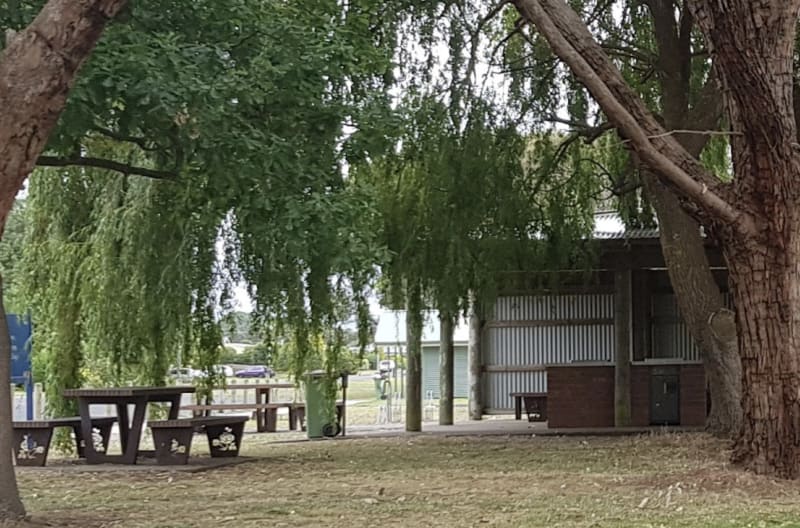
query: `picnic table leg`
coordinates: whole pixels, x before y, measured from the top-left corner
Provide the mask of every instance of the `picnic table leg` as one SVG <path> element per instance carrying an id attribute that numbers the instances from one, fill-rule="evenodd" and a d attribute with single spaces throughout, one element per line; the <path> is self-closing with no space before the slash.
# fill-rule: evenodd
<path id="1" fill-rule="evenodd" d="M 147 397 L 141 397 L 136 399 L 132 402 L 134 405 L 134 410 L 133 421 L 127 429 L 126 439 L 123 444 L 125 447 L 123 448 L 122 461 L 123 464 L 135 464 L 136 460 L 147 407 Z M 127 407 L 125 413 L 127 426 Z"/>
<path id="2" fill-rule="evenodd" d="M 265 411 L 263 408 L 257 407 L 255 413 L 256 411 L 257 432 L 264 432 L 267 430 L 265 416 Z M 261 405 L 263 402 L 264 396 L 264 392 L 263 392 L 257 388 L 255 391 L 256 397 L 256 404 Z M 266 400 L 270 399 L 267 393 Z"/>
<path id="3" fill-rule="evenodd" d="M 117 411 L 117 419 L 118 423 L 121 447 L 122 451 L 125 452 L 127 448 L 127 443 L 129 435 L 130 423 L 128 412 L 128 403 L 119 403 L 116 405 Z M 86 432 L 84 429 L 84 436 L 86 436 Z M 82 412 L 80 416 L 84 416 Z"/>
<path id="4" fill-rule="evenodd" d="M 522 408 L 522 397 L 520 396 L 515 396 L 515 419 L 517 420 L 521 420 Z"/>
<path id="5" fill-rule="evenodd" d="M 76 437 L 79 447 L 82 440 L 87 438 L 92 439 L 92 420 L 90 412 L 90 405 L 88 401 L 83 398 L 78 398 L 79 413 L 81 418 L 81 438 Z M 98 464 L 102 462 L 102 454 L 97 452 L 92 442 L 85 442 L 84 440 L 82 449 L 85 459 L 88 464 Z M 120 428 L 122 427 L 121 422 L 118 417 L 120 424 Z"/>
<path id="6" fill-rule="evenodd" d="M 169 399 L 170 407 L 168 413 L 168 420 L 174 420 L 178 418 L 181 402 L 182 394 L 178 394 Z"/>

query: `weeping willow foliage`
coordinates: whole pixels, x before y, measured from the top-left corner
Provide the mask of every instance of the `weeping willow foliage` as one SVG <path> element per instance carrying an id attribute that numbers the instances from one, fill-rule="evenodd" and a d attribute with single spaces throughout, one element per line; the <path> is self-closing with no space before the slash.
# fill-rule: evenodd
<path id="1" fill-rule="evenodd" d="M 589 133 L 603 123 L 584 88 L 558 63 L 540 37 L 517 30 L 517 15 L 511 5 L 489 14 L 491 7 L 477 0 L 380 2 L 373 0 L 234 1 L 141 0 L 112 26 L 83 71 L 47 153 L 56 156 L 94 155 L 164 172 L 163 181 L 86 169 L 40 171 L 32 180 L 28 200 L 24 280 L 37 326 L 37 343 L 52 392 L 82 383 L 162 383 L 167 365 L 180 360 L 210 369 L 220 345 L 219 321 L 234 282 L 245 280 L 256 303 L 254 318 L 271 346 L 292 344 L 295 376 L 300 377 L 312 355 L 325 357 L 325 369 L 335 373 L 342 349 L 342 324 L 356 318 L 361 344 L 367 341 L 369 290 L 379 273 L 390 304 L 402 304 L 405 290 L 418 288 L 425 303 L 451 313 L 464 308 L 469 291 L 489 299 L 504 287 L 503 272 L 562 268 L 585 256 L 581 242 L 590 234 L 595 208 L 618 207 L 630 223 L 652 221 L 652 213 L 639 192 L 616 195 L 614 190 L 636 182 L 623 141 L 613 136 Z M 623 49 L 636 42 L 638 53 L 616 56 L 619 67 L 654 108 L 661 104 L 647 59 L 653 44 L 651 23 L 642 4 L 587 0 L 572 3 L 590 15 L 592 28 L 605 36 L 607 46 Z M 12 24 L 21 24 L 36 2 L 23 2 Z M 697 79 L 707 75 L 707 65 L 697 60 Z"/>
<path id="2" fill-rule="evenodd" d="M 357 182 L 370 188 L 382 213 L 382 241 L 389 251 L 389 260 L 381 268 L 386 303 L 398 307 L 409 301 L 404 294 L 419 287 L 427 305 L 451 314 L 466 308 L 470 290 L 487 303 L 496 296 L 509 272 L 557 269 L 585 256 L 578 242 L 592 231 L 592 215 L 600 189 L 586 145 L 574 141 L 562 145 L 555 130 L 542 125 L 542 117 L 558 105 L 561 93 L 556 80 L 566 78 L 562 72 L 540 68 L 537 61 L 551 60 L 547 44 L 536 44 L 532 53 L 526 40 L 506 37 L 515 25 L 510 8 L 490 18 L 483 2 L 436 2 L 412 13 L 397 33 L 402 45 L 398 55 L 399 83 L 404 93 L 395 112 L 404 124 L 398 131 L 396 148 L 359 165 L 355 172 Z M 588 100 L 580 86 L 570 87 L 572 109 L 588 113 Z M 503 80 L 491 75 L 498 66 L 506 70 Z M 527 66 L 536 63 L 538 70 L 533 73 Z"/>
<path id="3" fill-rule="evenodd" d="M 294 372 L 299 379 L 311 351 L 323 355 L 327 370 L 335 373 L 343 347 L 341 324 L 356 317 L 361 343 L 366 344 L 369 313 L 365 295 L 383 251 L 374 229 L 379 215 L 367 194 L 346 184 L 345 162 L 365 158 L 389 144 L 391 63 L 394 44 L 396 9 L 371 0 L 294 2 L 238 0 L 232 3 L 180 0 L 169 3 L 146 0 L 134 3 L 108 31 L 84 69 L 48 148 L 49 155 L 97 157 L 160 172 L 161 180 L 85 168 L 40 171 L 32 177 L 26 209 L 27 229 L 23 288 L 37 325 L 37 360 L 45 370 L 53 413 L 69 412 L 57 396 L 63 388 L 84 384 L 162 384 L 168 366 L 179 361 L 210 370 L 221 347 L 220 319 L 228 305 L 232 285 L 241 278 L 249 282 L 265 340 L 290 335 L 296 358 Z M 23 1 L 19 13 L 35 12 Z"/>
<path id="4" fill-rule="evenodd" d="M 177 190 L 174 184 L 75 169 L 66 171 L 42 171 L 31 178 L 27 208 L 30 228 L 27 233 L 24 256 L 27 271 L 23 286 L 37 323 L 37 347 L 45 370 L 47 394 L 58 394 L 62 389 L 88 382 L 96 385 L 141 384 L 162 386 L 168 366 L 176 361 L 180 350 L 201 364 L 213 364 L 219 346 L 201 342 L 209 308 L 215 307 L 213 266 L 216 258 L 214 251 L 219 216 L 176 207 Z M 47 398 L 52 412 L 60 414 L 71 410 L 57 398 Z"/>
<path id="5" fill-rule="evenodd" d="M 508 78 L 508 100 L 510 107 L 516 109 L 520 119 L 539 129 L 559 130 L 565 141 L 591 141 L 590 156 L 596 178 L 601 182 L 595 202 L 597 208 L 617 210 L 630 228 L 655 224 L 655 212 L 641 191 L 637 164 L 630 159 L 629 151 L 623 140 L 610 131 L 601 130 L 606 120 L 586 91 L 554 57 L 545 41 L 535 32 L 518 31 L 512 35 L 512 28 L 518 19 L 518 13 L 509 7 L 494 23 L 503 30 L 489 39 L 508 38 L 499 48 L 502 59 L 499 66 Z M 653 15 L 647 2 L 580 0 L 570 3 L 580 14 L 628 83 L 656 115 L 664 115 L 664 98 L 659 81 L 665 70 L 660 67 Z M 721 178 L 730 178 L 729 146 L 726 137 L 715 136 L 702 152 L 701 161 Z M 706 54 L 700 51 L 692 57 L 686 96 L 691 106 L 695 104 L 711 74 L 711 64 Z M 689 35 L 692 50 L 704 50 L 705 45 L 700 34 L 695 31 Z M 574 163 L 567 157 L 560 157 L 561 162 Z M 674 9 L 682 7 L 679 1 Z"/>

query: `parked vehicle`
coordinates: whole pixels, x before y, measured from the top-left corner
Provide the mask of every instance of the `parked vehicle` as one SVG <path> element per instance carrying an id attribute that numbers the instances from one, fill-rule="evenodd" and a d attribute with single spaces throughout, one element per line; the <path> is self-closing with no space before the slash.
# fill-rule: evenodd
<path id="1" fill-rule="evenodd" d="M 264 366 L 250 366 L 236 372 L 234 376 L 241 378 L 271 378 L 275 376 L 275 372 L 272 368 Z"/>
<path id="2" fill-rule="evenodd" d="M 179 383 L 192 383 L 195 378 L 202 377 L 205 375 L 202 371 L 186 367 L 182 368 L 173 368 L 169 369 L 167 375 Z"/>
<path id="3" fill-rule="evenodd" d="M 396 364 L 394 360 L 382 360 L 379 362 L 378 369 L 381 372 L 392 372 L 396 368 Z"/>

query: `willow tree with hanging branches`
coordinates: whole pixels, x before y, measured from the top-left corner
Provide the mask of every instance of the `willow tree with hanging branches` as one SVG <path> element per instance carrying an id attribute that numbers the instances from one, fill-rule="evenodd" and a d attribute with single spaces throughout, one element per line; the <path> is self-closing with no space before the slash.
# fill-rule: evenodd
<path id="1" fill-rule="evenodd" d="M 210 370 L 220 349 L 219 320 L 237 280 L 247 280 L 256 304 L 255 317 L 266 333 L 281 325 L 293 339 L 295 377 L 300 380 L 310 351 L 322 352 L 330 374 L 337 372 L 342 348 L 341 324 L 355 316 L 365 345 L 369 320 L 366 292 L 382 249 L 373 228 L 377 214 L 366 195 L 346 184 L 345 165 L 384 147 L 379 139 L 388 121 L 393 27 L 375 22 L 371 2 L 352 2 L 345 11 L 336 2 L 288 5 L 240 0 L 235 10 L 215 2 L 176 4 L 164 10 L 159 2 L 137 2 L 109 32 L 86 69 L 43 156 L 29 192 L 24 285 L 37 322 L 37 353 L 45 359 L 51 410 L 60 415 L 72 410 L 56 396 L 66 387 L 82 384 L 164 383 L 165 369 L 179 358 Z M 210 375 L 202 380 L 209 385 L 217 381 Z M 357 129 L 347 137 L 344 126 Z"/>

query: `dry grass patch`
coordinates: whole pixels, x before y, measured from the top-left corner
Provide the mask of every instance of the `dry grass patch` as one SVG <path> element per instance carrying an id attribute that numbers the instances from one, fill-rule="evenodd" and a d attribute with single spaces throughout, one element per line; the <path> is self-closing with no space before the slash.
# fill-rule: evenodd
<path id="1" fill-rule="evenodd" d="M 79 474 L 30 472 L 19 475 L 25 501 L 34 517 L 66 527 L 90 526 L 173 527 L 215 527 L 221 524 L 239 527 L 274 526 L 395 526 L 399 527 L 502 526 L 514 527 L 555 526 L 596 527 L 639 526 L 800 526 L 800 485 L 746 474 L 728 466 L 725 445 L 703 434 L 685 434 L 619 438 L 425 437 L 310 442 L 284 445 L 250 443 L 244 454 L 262 457 L 253 462 L 197 474 L 107 473 Z"/>

